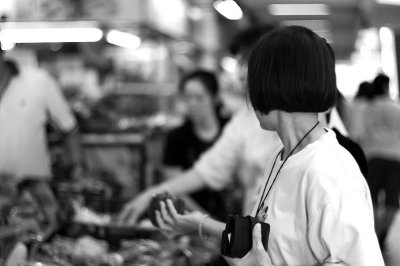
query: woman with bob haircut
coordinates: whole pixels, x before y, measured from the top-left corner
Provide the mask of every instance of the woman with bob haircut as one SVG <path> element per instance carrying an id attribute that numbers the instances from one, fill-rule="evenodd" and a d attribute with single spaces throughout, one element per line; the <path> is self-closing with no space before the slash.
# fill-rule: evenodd
<path id="1" fill-rule="evenodd" d="M 277 146 L 266 163 L 266 168 L 256 204 L 251 214 L 261 222 L 271 224 L 267 250 L 263 247 L 260 224 L 256 224 L 252 233 L 252 248 L 243 258 L 224 257 L 230 265 L 259 266 L 283 265 L 298 266 L 332 265 L 371 266 L 380 266 L 384 265 L 382 256 L 374 229 L 373 211 L 370 193 L 366 182 L 355 160 L 349 152 L 339 144 L 333 131 L 323 126 L 318 120 L 318 114 L 327 111 L 335 104 L 336 88 L 334 53 L 327 43 L 309 29 L 297 25 L 281 28 L 263 36 L 252 49 L 248 58 L 248 90 L 249 98 L 260 124 L 263 129 L 277 132 L 284 146 Z M 205 218 L 197 212 L 178 214 L 171 200 L 160 203 L 161 211 L 156 213 L 157 221 L 161 229 L 182 233 L 193 231 L 199 228 L 199 235 L 203 232 L 215 236 L 220 236 L 225 226 L 223 223 L 210 219 L 203 223 Z"/>
<path id="2" fill-rule="evenodd" d="M 248 94 L 262 129 L 276 131 L 283 143 L 283 148 L 278 149 L 267 164 L 263 183 L 252 215 L 271 225 L 267 253 L 262 247 L 259 225 L 255 226 L 253 232 L 253 246 L 250 252 L 241 259 L 226 258 L 231 265 L 348 265 L 360 266 L 367 265 L 384 265 L 374 228 L 373 211 L 369 189 L 363 176 L 355 160 L 348 151 L 338 144 L 333 131 L 322 126 L 318 120 L 318 113 L 326 111 L 334 105 L 336 88 L 334 53 L 326 41 L 310 30 L 299 26 L 289 26 L 272 32 L 262 37 L 249 54 L 248 67 Z"/>

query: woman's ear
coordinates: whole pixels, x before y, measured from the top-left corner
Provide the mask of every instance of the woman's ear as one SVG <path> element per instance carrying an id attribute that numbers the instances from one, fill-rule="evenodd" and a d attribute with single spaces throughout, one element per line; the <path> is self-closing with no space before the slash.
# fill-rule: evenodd
<path id="1" fill-rule="evenodd" d="M 280 115 L 280 111 L 276 110 L 271 110 L 273 111 L 268 112 L 268 114 L 258 111 L 255 111 L 261 127 L 266 130 L 275 130 L 278 120 L 279 120 L 278 117 Z"/>

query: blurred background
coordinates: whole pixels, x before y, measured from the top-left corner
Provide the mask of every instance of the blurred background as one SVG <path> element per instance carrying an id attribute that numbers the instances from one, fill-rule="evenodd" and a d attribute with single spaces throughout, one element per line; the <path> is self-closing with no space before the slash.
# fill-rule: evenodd
<path id="1" fill-rule="evenodd" d="M 391 99 L 397 102 L 399 97 L 400 27 L 400 0 L 0 0 L 0 40 L 5 59 L 10 60 L 21 70 L 46 71 L 56 82 L 76 118 L 81 148 L 81 162 L 84 169 L 79 180 L 71 178 L 74 166 L 62 143 L 63 135 L 46 123 L 46 132 L 51 164 L 52 188 L 61 203 L 66 203 L 65 217 L 71 205 L 71 198 L 100 213 L 115 213 L 119 211 L 123 202 L 164 179 L 162 156 L 167 134 L 170 130 L 182 124 L 185 109 L 179 96 L 178 83 L 183 75 L 196 69 L 205 69 L 217 74 L 221 92 L 225 98 L 223 112 L 227 119 L 244 105 L 240 100 L 240 65 L 229 49 L 229 44 L 237 32 L 250 27 L 266 25 L 300 25 L 310 28 L 326 40 L 332 47 L 336 56 L 337 87 L 348 103 L 352 102 L 362 81 L 372 82 L 377 74 L 384 73 L 390 78 L 389 93 Z M 170 252 L 171 265 L 179 265 L 174 259 L 179 258 L 181 265 L 187 265 L 187 257 L 180 248 L 184 243 Z M 153 256 L 165 247 L 152 243 L 140 242 Z M 240 193 L 231 188 L 230 206 L 236 206 Z M 154 262 L 137 262 L 142 253 L 137 253 L 131 265 L 159 265 Z M 64 239 L 59 241 L 57 248 L 76 245 Z M 30 235 L 28 243 L 33 246 L 38 242 L 37 235 Z M 201 246 L 200 250 L 210 252 L 216 248 Z M 34 215 L 31 207 L 26 215 Z M 23 212 L 19 206 L 14 213 Z M 135 245 L 127 243 L 126 250 Z M 343 118 L 345 126 L 350 122 Z M 91 231 L 96 236 L 100 233 Z"/>
<path id="2" fill-rule="evenodd" d="M 385 73 L 390 79 L 390 96 L 397 100 L 399 93 L 399 84 L 397 63 L 399 59 L 399 23 L 400 2 L 393 0 L 310 0 L 306 1 L 294 0 L 275 1 L 269 0 L 224 1 L 198 0 L 108 0 L 2 0 L 0 6 L 0 41 L 6 57 L 15 60 L 21 68 L 41 68 L 49 72 L 58 82 L 78 118 L 83 142 L 87 147 L 86 152 L 95 152 L 87 163 L 92 165 L 102 159 L 103 167 L 109 172 L 121 171 L 117 176 L 132 175 L 127 166 L 114 168 L 116 162 L 106 163 L 96 151 L 100 148 L 114 150 L 121 143 L 136 147 L 157 128 L 161 130 L 180 123 L 181 108 L 176 98 L 178 81 L 183 74 L 199 67 L 218 72 L 225 95 L 234 94 L 237 86 L 237 63 L 227 47 L 235 33 L 248 27 L 267 24 L 284 25 L 303 25 L 313 30 L 328 41 L 335 51 L 338 90 L 348 99 L 352 100 L 361 82 L 370 81 L 379 73 Z M 132 152 L 140 151 L 137 156 L 140 173 L 133 174 L 140 175 L 141 187 L 152 183 L 154 176 L 143 178 L 157 167 L 157 153 L 154 146 L 149 151 L 142 147 Z M 131 153 L 119 159 L 119 164 L 132 164 Z M 126 184 L 132 194 L 137 184 Z M 51 135 L 50 140 L 57 144 L 57 135 Z M 236 104 L 232 103 L 227 112 L 233 112 Z M 141 164 L 140 160 L 146 160 L 146 165 Z M 115 133 L 139 133 L 124 135 Z M 113 141 L 117 145 L 107 145 Z"/>

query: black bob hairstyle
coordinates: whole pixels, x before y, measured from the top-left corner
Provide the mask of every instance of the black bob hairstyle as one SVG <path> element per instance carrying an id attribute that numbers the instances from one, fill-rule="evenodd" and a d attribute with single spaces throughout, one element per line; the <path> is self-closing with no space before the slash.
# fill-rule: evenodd
<path id="1" fill-rule="evenodd" d="M 335 70 L 335 60 L 333 51 L 327 42 L 309 29 L 299 26 L 287 26 L 273 31 L 263 36 L 252 49 L 249 54 L 248 69 L 248 92 L 251 103 L 255 110 L 260 112 L 266 114 L 273 110 L 280 110 L 288 112 L 310 112 L 314 113 L 323 112 L 334 106 L 337 92 Z"/>

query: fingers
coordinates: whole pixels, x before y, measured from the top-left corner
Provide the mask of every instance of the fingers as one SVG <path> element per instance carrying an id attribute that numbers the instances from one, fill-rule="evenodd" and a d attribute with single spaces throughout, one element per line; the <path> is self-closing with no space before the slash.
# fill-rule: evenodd
<path id="1" fill-rule="evenodd" d="M 176 220 L 176 217 L 179 215 L 171 199 L 167 199 L 166 203 L 167 203 L 168 210 L 173 219 Z"/>
<path id="2" fill-rule="evenodd" d="M 162 218 L 165 222 L 166 223 L 169 225 L 173 225 L 174 224 L 174 220 L 171 216 L 168 210 L 167 209 L 166 203 L 162 201 L 160 203 L 160 208 L 162 216 Z"/>
<path id="3" fill-rule="evenodd" d="M 168 225 L 166 223 L 162 217 L 162 213 L 161 215 L 160 211 L 156 210 L 155 214 L 157 222 L 159 228 L 165 230 L 172 230 L 172 228 Z"/>
<path id="4" fill-rule="evenodd" d="M 252 233 L 252 244 L 253 248 L 257 249 L 258 250 L 264 249 L 262 241 L 261 226 L 261 224 L 257 223 L 254 227 Z"/>

